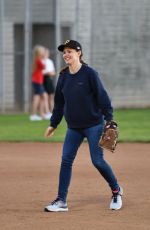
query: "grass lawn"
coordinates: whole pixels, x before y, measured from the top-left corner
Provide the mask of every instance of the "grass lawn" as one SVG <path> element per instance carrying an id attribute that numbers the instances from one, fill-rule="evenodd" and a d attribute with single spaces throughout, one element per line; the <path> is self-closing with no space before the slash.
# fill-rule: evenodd
<path id="1" fill-rule="evenodd" d="M 60 124 L 55 132 L 54 136 L 50 138 L 44 138 L 44 133 L 49 124 L 49 121 L 31 122 L 29 120 L 29 115 L 25 114 L 19 115 L 0 115 L 0 141 L 32 141 L 52 142 L 56 141 L 59 142 L 64 140 L 66 129 L 66 124 L 64 120 Z M 117 109 L 114 113 L 114 120 L 118 121 L 119 129 L 119 142 L 150 142 L 150 109 Z"/>
<path id="2" fill-rule="evenodd" d="M 115 119 L 118 123 L 119 127 L 119 141 L 124 142 L 150 142 L 150 109 L 126 109 L 118 109 L 120 110 L 116 110 L 114 114 L 115 115 Z"/>

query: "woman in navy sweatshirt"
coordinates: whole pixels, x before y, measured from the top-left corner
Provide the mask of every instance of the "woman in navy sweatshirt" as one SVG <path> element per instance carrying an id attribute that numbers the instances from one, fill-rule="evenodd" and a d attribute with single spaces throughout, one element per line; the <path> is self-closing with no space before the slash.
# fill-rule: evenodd
<path id="1" fill-rule="evenodd" d="M 55 94 L 53 114 L 50 120 L 50 124 L 45 133 L 45 137 L 49 137 L 53 135 L 54 131 L 64 116 L 68 127 L 64 143 L 62 157 L 59 179 L 58 195 L 56 199 L 45 207 L 45 211 L 68 211 L 68 208 L 66 200 L 72 172 L 72 165 L 77 153 L 79 147 L 86 137 L 89 145 L 89 146 L 92 163 L 107 182 L 111 189 L 112 193 L 112 197 L 110 205 L 110 209 L 116 210 L 122 208 L 122 202 L 121 195 L 123 194 L 123 190 L 119 185 L 115 176 L 110 166 L 103 158 L 103 149 L 97 146 L 105 124 L 113 119 L 113 109 L 110 100 L 97 72 L 83 62 L 82 57 L 82 48 L 79 42 L 72 40 L 68 40 L 63 44 L 58 47 L 59 51 L 63 52 L 63 57 L 67 67 L 62 70 L 58 80 Z"/>

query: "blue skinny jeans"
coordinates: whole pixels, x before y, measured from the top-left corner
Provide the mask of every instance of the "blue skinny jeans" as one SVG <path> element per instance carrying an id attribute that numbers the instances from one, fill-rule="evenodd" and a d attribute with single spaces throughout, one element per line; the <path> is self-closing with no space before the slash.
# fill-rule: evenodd
<path id="1" fill-rule="evenodd" d="M 98 145 L 99 139 L 102 133 L 103 129 L 103 124 L 100 124 L 89 128 L 81 129 L 72 129 L 68 128 L 65 139 L 63 149 L 61 165 L 59 177 L 59 181 L 58 196 L 61 200 L 66 201 L 68 190 L 70 184 L 72 172 L 72 166 L 77 153 L 79 147 L 83 141 L 86 136 L 89 146 L 90 154 L 92 162 L 95 167 L 106 181 L 109 185 L 112 191 L 120 189 L 119 188 L 119 184 L 118 186 L 117 180 L 111 168 L 108 163 L 104 160 L 103 155 L 103 150 Z"/>

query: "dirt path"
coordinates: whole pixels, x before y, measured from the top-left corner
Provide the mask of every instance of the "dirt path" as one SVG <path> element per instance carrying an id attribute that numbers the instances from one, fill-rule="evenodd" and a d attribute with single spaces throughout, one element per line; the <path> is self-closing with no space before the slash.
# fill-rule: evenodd
<path id="1" fill-rule="evenodd" d="M 57 191 L 58 178 L 61 155 L 62 144 L 50 143 L 0 143 L 0 230 L 7 230 L 80 230 L 150 230 L 150 187 L 149 180 L 150 174 L 150 144 L 119 144 L 116 153 L 112 154 L 108 152 L 105 153 L 105 157 L 112 166 L 117 176 L 120 183 L 124 187 L 123 208 L 119 211 L 112 211 L 108 209 L 111 195 L 110 190 L 105 182 L 92 165 L 90 160 L 88 146 L 84 143 L 79 150 L 77 157 L 74 164 L 73 175 L 68 197 L 69 212 L 65 213 L 43 213 L 44 206 L 55 198 Z"/>

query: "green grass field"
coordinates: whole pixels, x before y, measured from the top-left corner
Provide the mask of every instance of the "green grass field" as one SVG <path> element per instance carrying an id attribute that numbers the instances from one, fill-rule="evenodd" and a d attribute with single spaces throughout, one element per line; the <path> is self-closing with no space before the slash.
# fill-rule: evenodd
<path id="1" fill-rule="evenodd" d="M 28 141 L 35 142 L 33 141 L 50 142 L 60 142 L 64 140 L 66 129 L 66 124 L 64 120 L 60 124 L 55 132 L 54 136 L 51 138 L 44 138 L 44 133 L 49 124 L 49 121 L 31 122 L 29 120 L 29 115 L 24 114 L 22 115 L 0 115 L 0 141 L 13 141 L 17 142 Z M 150 142 L 150 109 L 117 109 L 114 113 L 114 119 L 118 122 L 119 128 L 119 142 Z"/>

